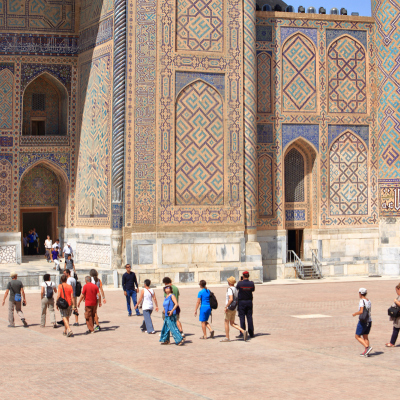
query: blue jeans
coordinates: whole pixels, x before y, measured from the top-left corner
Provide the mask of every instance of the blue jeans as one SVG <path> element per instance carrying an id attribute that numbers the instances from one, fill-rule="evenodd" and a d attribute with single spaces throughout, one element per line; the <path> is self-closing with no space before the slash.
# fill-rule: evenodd
<path id="1" fill-rule="evenodd" d="M 165 318 L 163 327 L 161 333 L 160 342 L 165 342 L 170 340 L 170 333 L 171 333 L 173 337 L 176 344 L 179 344 L 182 340 L 183 339 L 181 334 L 176 324 L 176 315 L 172 315 L 172 316 L 165 315 Z"/>
<path id="2" fill-rule="evenodd" d="M 136 306 L 137 302 L 137 294 L 135 290 L 126 290 L 127 296 L 126 295 L 127 305 L 127 309 L 130 316 L 132 314 L 131 305 L 131 297 L 132 299 L 133 305 Z M 139 315 L 140 315 L 140 313 L 138 309 L 136 309 L 136 314 Z"/>
<path id="3" fill-rule="evenodd" d="M 147 333 L 150 333 L 154 331 L 154 329 L 151 318 L 152 310 L 143 310 L 143 314 L 144 318 L 141 328 L 143 331 L 147 331 Z"/>

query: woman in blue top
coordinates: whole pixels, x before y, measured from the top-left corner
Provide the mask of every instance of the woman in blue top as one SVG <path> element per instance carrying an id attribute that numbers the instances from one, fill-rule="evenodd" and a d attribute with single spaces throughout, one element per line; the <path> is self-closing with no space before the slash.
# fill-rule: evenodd
<path id="1" fill-rule="evenodd" d="M 203 335 L 200 339 L 207 339 L 207 327 L 210 331 L 210 338 L 214 338 L 214 332 L 208 320 L 211 314 L 212 310 L 210 304 L 210 291 L 206 287 L 206 281 L 202 279 L 199 283 L 201 289 L 198 295 L 198 299 L 196 304 L 195 313 L 194 315 L 197 316 L 197 311 L 200 305 L 200 312 L 199 319 L 202 325 Z"/>
<path id="2" fill-rule="evenodd" d="M 163 303 L 165 314 L 164 324 L 161 333 L 160 341 L 162 345 L 170 344 L 170 332 L 173 337 L 176 344 L 181 345 L 184 343 L 184 339 L 181 334 L 177 326 L 176 321 L 176 310 L 178 306 L 178 303 L 175 296 L 173 295 L 171 286 L 165 286 L 164 289 L 166 296 Z"/>

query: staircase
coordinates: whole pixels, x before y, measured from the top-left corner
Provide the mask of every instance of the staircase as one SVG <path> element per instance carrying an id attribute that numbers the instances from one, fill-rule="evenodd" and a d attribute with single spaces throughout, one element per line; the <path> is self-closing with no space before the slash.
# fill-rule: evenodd
<path id="1" fill-rule="evenodd" d="M 292 267 L 296 269 L 297 275 L 300 279 L 308 280 L 315 279 L 321 279 L 322 277 L 321 264 L 314 250 L 312 250 L 312 261 L 302 261 L 297 255 L 294 251 L 290 250 L 288 252 L 286 267 Z"/>

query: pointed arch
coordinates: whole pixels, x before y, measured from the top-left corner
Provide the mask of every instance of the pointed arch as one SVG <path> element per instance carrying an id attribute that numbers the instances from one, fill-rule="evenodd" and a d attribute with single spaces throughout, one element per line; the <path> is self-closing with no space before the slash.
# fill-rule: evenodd
<path id="1" fill-rule="evenodd" d="M 333 41 L 328 48 L 327 66 L 328 74 L 328 108 L 330 113 L 367 113 L 367 68 L 366 51 L 363 45 L 355 38 L 347 35 L 342 35 Z"/>
<path id="2" fill-rule="evenodd" d="M 282 47 L 282 105 L 283 111 L 290 112 L 315 112 L 317 108 L 316 64 L 316 51 L 314 43 L 307 37 L 301 33 L 297 32 L 285 41 Z"/>
<path id="3" fill-rule="evenodd" d="M 346 131 L 336 138 L 332 144 L 329 153 L 330 215 L 335 216 L 362 215 L 368 215 L 368 153 L 366 145 L 359 136 L 350 131 Z"/>
<path id="4" fill-rule="evenodd" d="M 266 52 L 262 52 L 257 55 L 257 109 L 258 113 L 272 113 L 272 95 L 271 74 L 271 70 L 272 60 L 270 55 Z"/>
<path id="5" fill-rule="evenodd" d="M 268 217 L 273 216 L 273 179 L 272 158 L 268 154 L 262 153 L 258 158 L 258 199 L 259 217 Z"/>
<path id="6" fill-rule="evenodd" d="M 224 193 L 224 141 L 223 104 L 222 97 L 214 87 L 201 80 L 197 80 L 185 86 L 179 94 L 176 101 L 176 136 L 175 145 L 176 151 L 175 155 L 176 161 L 176 205 L 223 205 Z"/>
<path id="7" fill-rule="evenodd" d="M 305 158 L 301 153 L 296 147 L 292 147 L 287 153 L 285 157 L 285 203 L 305 202 L 305 183 L 304 185 L 305 177 Z"/>

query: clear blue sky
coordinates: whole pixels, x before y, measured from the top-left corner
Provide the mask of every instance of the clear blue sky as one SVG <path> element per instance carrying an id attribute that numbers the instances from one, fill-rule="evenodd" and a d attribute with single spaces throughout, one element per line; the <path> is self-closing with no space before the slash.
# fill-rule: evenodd
<path id="1" fill-rule="evenodd" d="M 371 0 L 307 0 L 284 0 L 286 4 L 294 6 L 297 12 L 297 7 L 301 5 L 306 8 L 306 9 L 311 6 L 315 7 L 318 13 L 319 7 L 323 7 L 327 10 L 327 14 L 329 13 L 331 8 L 335 7 L 339 10 L 343 7 L 347 9 L 349 15 L 351 15 L 351 12 L 359 12 L 360 16 L 371 16 Z"/>

